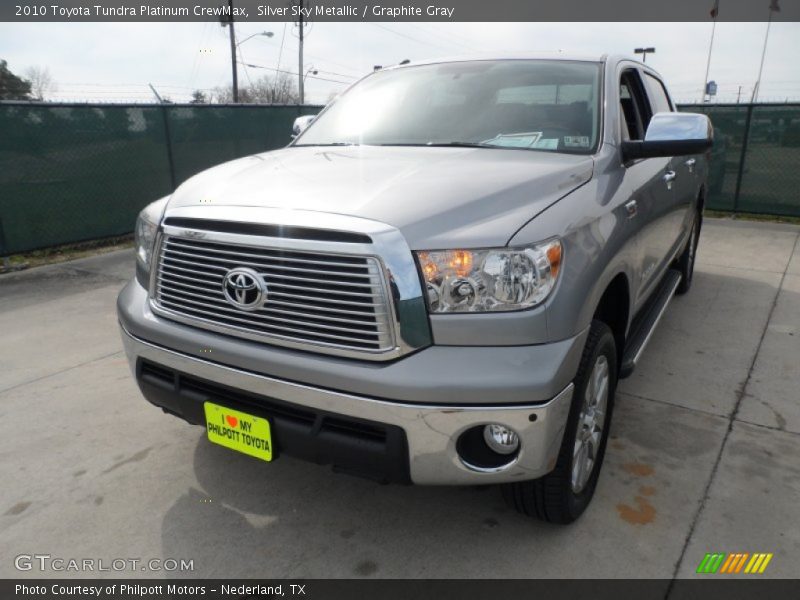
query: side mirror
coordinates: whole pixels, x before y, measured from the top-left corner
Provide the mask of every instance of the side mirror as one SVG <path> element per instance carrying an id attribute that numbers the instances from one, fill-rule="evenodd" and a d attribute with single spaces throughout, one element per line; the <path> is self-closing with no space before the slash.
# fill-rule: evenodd
<path id="1" fill-rule="evenodd" d="M 713 143 L 713 128 L 709 119 L 706 115 L 694 113 L 666 112 L 654 114 L 647 129 L 644 141 L 623 141 L 621 147 L 624 161 L 642 158 L 665 157 L 699 154 L 710 148 Z"/>
<path id="2" fill-rule="evenodd" d="M 293 139 L 300 135 L 315 119 L 317 115 L 307 115 L 296 118 L 293 125 L 293 132 L 292 139 Z"/>

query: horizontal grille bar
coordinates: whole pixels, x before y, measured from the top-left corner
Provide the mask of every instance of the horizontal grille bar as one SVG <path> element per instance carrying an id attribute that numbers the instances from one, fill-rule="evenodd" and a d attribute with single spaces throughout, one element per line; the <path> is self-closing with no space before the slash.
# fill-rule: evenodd
<path id="1" fill-rule="evenodd" d="M 360 324 L 372 324 L 377 316 L 385 315 L 385 313 L 349 313 L 344 311 L 334 312 L 325 308 L 325 314 L 320 314 L 307 307 L 297 305 L 305 310 L 298 310 L 283 307 L 287 304 L 272 300 L 263 308 L 263 312 L 269 314 L 278 314 L 299 317 L 305 317 L 309 319 L 322 319 L 335 322 Z M 196 290 L 212 296 L 208 300 L 220 302 L 223 307 L 230 309 L 230 305 L 225 300 L 224 294 L 221 290 L 190 284 L 183 281 L 161 281 L 161 290 L 171 290 L 175 292 L 186 294 Z"/>
<path id="2" fill-rule="evenodd" d="M 366 298 L 340 297 L 342 295 L 334 291 L 328 291 L 319 296 L 313 294 L 319 290 L 306 287 L 303 294 L 281 289 L 285 286 L 275 285 L 270 285 L 270 296 L 285 296 L 297 299 L 324 303 L 343 304 L 367 308 L 383 305 L 380 303 L 370 303 Z M 176 276 L 176 271 L 180 273 L 188 271 L 181 265 L 172 265 L 173 259 L 163 261 L 160 268 L 161 272 L 169 278 Z M 207 279 L 193 278 L 198 282 L 217 284 L 221 287 L 224 276 L 227 271 L 218 271 L 214 273 L 204 274 L 195 270 L 194 273 L 205 275 Z"/>
<path id="3" fill-rule="evenodd" d="M 165 237 L 165 243 L 180 245 L 201 249 L 207 249 L 223 254 L 252 255 L 283 261 L 312 264 L 322 266 L 364 268 L 365 263 L 363 258 L 359 257 L 300 252 L 292 250 L 287 250 L 225 244 L 214 242 L 199 241 L 186 238 Z"/>
<path id="4" fill-rule="evenodd" d="M 203 265 L 209 269 L 214 269 L 220 272 L 226 272 L 232 268 L 240 266 L 250 267 L 264 274 L 269 274 L 272 281 L 283 281 L 317 283 L 326 285 L 345 286 L 362 289 L 366 291 L 382 286 L 373 282 L 375 273 L 365 275 L 363 279 L 346 278 L 324 272 L 323 278 L 303 275 L 293 275 L 274 270 L 270 265 L 260 261 L 255 261 L 220 258 L 203 254 L 189 253 L 169 248 L 168 260 L 183 264 Z"/>
<path id="5" fill-rule="evenodd" d="M 185 302 L 212 311 L 217 311 L 237 317 L 245 316 L 259 323 L 270 321 L 275 321 L 289 325 L 325 329 L 355 333 L 363 332 L 367 335 L 382 333 L 386 333 L 385 329 L 376 327 L 372 324 L 360 323 L 354 324 L 350 327 L 327 324 L 321 320 L 309 318 L 302 320 L 282 317 L 266 311 L 260 311 L 252 313 L 244 313 L 230 306 L 223 299 L 217 300 L 211 299 L 204 301 L 194 300 L 191 292 L 178 289 L 170 285 L 162 284 L 161 289 L 162 297 L 168 297 L 177 302 Z"/>
<path id="6" fill-rule="evenodd" d="M 268 224 L 248 223 L 190 218 L 170 217 L 165 220 L 165 225 L 174 226 L 198 230 L 206 230 L 210 231 L 262 236 L 320 241 L 330 241 L 346 243 L 368 243 L 372 241 L 369 236 L 357 233 L 302 227 Z"/>
<path id="7" fill-rule="evenodd" d="M 358 352 L 380 352 L 392 349 L 394 345 L 391 315 L 387 302 L 382 269 L 378 260 L 373 257 L 260 247 L 165 235 L 161 245 L 154 289 L 156 307 L 185 321 L 234 335 L 276 343 L 291 342 L 293 346 L 340 348 Z M 248 310 L 241 309 L 226 295 L 225 278 L 228 272 L 239 267 L 256 271 L 266 285 L 263 303 Z"/>
<path id="8" fill-rule="evenodd" d="M 367 268 L 347 262 L 343 263 L 306 259 L 283 255 L 267 254 L 242 251 L 223 250 L 216 248 L 205 248 L 197 244 L 193 244 L 182 241 L 176 243 L 173 238 L 166 242 L 169 247 L 185 251 L 208 251 L 219 256 L 228 256 L 239 259 L 248 259 L 252 258 L 261 259 L 269 259 L 273 261 L 272 268 L 279 269 L 304 270 L 312 272 L 318 272 L 322 270 L 333 273 L 339 273 L 351 275 L 363 275 L 367 273 Z M 289 253 L 295 255 L 298 253 Z"/>

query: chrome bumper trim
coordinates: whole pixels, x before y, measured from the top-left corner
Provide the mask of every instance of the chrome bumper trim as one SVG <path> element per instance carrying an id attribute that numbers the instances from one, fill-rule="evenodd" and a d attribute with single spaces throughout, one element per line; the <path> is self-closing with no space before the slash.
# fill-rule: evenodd
<path id="1" fill-rule="evenodd" d="M 194 376 L 242 390 L 321 410 L 398 426 L 406 430 L 411 480 L 416 484 L 431 485 L 469 485 L 510 482 L 537 478 L 549 472 L 555 466 L 569 411 L 574 387 L 571 383 L 554 398 L 545 404 L 522 406 L 489 406 L 418 405 L 391 402 L 322 389 L 282 380 L 199 359 L 151 344 L 134 336 L 121 326 L 122 341 L 131 366 L 134 371 L 138 359 L 142 358 Z M 457 438 L 467 428 L 486 423 L 500 423 L 512 428 L 520 435 L 521 445 L 517 458 L 506 467 L 492 472 L 473 471 L 460 460 L 455 448 Z"/>

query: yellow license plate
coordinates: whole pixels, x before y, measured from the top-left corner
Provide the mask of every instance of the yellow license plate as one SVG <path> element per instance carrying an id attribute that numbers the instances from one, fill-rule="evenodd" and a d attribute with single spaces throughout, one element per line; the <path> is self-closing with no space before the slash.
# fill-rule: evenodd
<path id="1" fill-rule="evenodd" d="M 271 461 L 273 457 L 270 423 L 267 419 L 254 416 L 209 402 L 205 402 L 204 406 L 208 439 L 212 442 L 265 461 Z"/>

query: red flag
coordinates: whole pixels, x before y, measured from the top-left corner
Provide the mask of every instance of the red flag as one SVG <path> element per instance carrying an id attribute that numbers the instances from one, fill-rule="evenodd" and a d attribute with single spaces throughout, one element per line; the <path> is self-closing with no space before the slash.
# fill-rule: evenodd
<path id="1" fill-rule="evenodd" d="M 711 15 L 712 19 L 716 19 L 717 16 L 719 11 L 719 0 L 715 0 L 714 4 L 710 12 L 710 17 Z M 778 0 L 773 0 L 774 3 Z"/>

